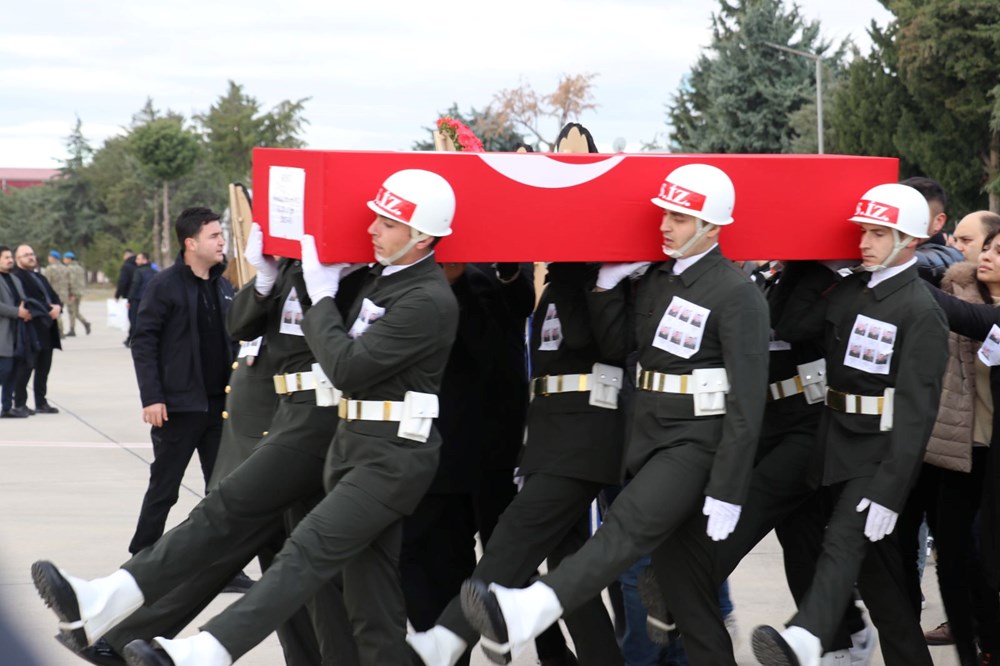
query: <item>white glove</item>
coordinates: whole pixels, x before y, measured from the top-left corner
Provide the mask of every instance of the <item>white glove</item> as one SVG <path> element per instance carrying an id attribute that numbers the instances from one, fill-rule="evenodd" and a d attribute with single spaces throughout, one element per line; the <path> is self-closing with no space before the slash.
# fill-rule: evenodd
<path id="1" fill-rule="evenodd" d="M 651 262 L 632 262 L 630 263 L 614 263 L 602 264 L 599 270 L 596 285 L 599 289 L 610 290 L 617 286 L 622 280 L 633 275 L 642 275 Z"/>
<path id="2" fill-rule="evenodd" d="M 734 531 L 741 513 L 741 506 L 725 502 L 706 496 L 702 514 L 708 516 L 708 520 L 706 534 L 714 541 L 720 541 L 725 539 Z"/>
<path id="3" fill-rule="evenodd" d="M 272 257 L 263 254 L 263 234 L 260 226 L 255 221 L 251 227 L 244 254 L 246 261 L 256 269 L 255 291 L 262 296 L 269 295 L 274 285 L 278 275 L 277 261 Z"/>
<path id="4" fill-rule="evenodd" d="M 341 276 L 345 269 L 349 267 L 348 263 L 320 264 L 315 239 L 312 235 L 304 235 L 301 240 L 301 258 L 303 275 L 309 297 L 313 304 L 317 303 L 323 298 L 327 297 L 334 298 L 338 292 Z"/>
<path id="5" fill-rule="evenodd" d="M 877 503 L 873 502 L 867 498 L 863 498 L 857 506 L 856 511 L 861 512 L 868 508 L 868 513 L 864 534 L 873 542 L 879 541 L 889 534 L 894 530 L 898 517 L 897 513 Z"/>

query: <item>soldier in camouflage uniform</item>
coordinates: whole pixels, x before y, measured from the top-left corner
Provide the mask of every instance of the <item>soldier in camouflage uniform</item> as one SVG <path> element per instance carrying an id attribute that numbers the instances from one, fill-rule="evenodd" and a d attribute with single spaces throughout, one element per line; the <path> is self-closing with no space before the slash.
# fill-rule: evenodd
<path id="1" fill-rule="evenodd" d="M 82 265 L 77 262 L 75 253 L 67 250 L 62 258 L 67 277 L 68 287 L 68 296 L 67 301 L 69 312 L 69 331 L 65 337 L 75 336 L 75 323 L 77 319 L 82 323 L 88 336 L 91 331 L 91 324 L 82 315 L 80 311 L 80 304 L 87 285 L 87 279 L 86 272 Z"/>
<path id="2" fill-rule="evenodd" d="M 55 291 L 62 303 L 69 304 L 69 274 L 67 269 L 61 262 L 61 253 L 55 250 L 51 250 L 48 256 L 48 265 L 42 269 L 42 273 Z M 60 337 L 63 337 L 63 323 L 61 315 L 57 320 L 59 328 Z"/>

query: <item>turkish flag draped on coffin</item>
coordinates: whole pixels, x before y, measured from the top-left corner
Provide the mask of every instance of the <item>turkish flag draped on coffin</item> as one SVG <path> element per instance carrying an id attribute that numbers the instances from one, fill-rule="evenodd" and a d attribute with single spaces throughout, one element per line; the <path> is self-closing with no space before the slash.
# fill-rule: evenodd
<path id="1" fill-rule="evenodd" d="M 265 252 L 279 256 L 300 257 L 299 239 L 304 232 L 316 236 L 320 259 L 326 263 L 373 261 L 373 253 L 367 228 L 373 217 L 365 203 L 376 196 L 384 179 L 398 170 L 417 168 L 436 172 L 448 180 L 457 195 L 453 233 L 437 247 L 437 260 L 451 262 L 534 261 L 627 261 L 664 259 L 658 227 L 663 211 L 650 202 L 671 170 L 688 163 L 707 163 L 725 170 L 737 190 L 733 224 L 724 228 L 719 238 L 725 255 L 733 259 L 834 259 L 858 257 L 858 228 L 847 221 L 870 186 L 898 181 L 898 160 L 891 158 L 819 155 L 589 154 L 322 151 L 256 148 L 253 152 L 254 215 L 265 231 Z"/>

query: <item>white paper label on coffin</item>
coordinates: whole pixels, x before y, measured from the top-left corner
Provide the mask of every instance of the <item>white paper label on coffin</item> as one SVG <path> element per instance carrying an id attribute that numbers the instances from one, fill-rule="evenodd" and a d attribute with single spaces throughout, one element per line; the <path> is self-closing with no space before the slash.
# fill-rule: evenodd
<path id="1" fill-rule="evenodd" d="M 477 156 L 498 173 L 516 182 L 533 187 L 548 189 L 555 189 L 573 187 L 597 179 L 612 170 L 626 158 L 622 155 L 615 156 L 599 162 L 580 164 L 572 164 L 553 159 L 543 155 L 527 156 L 520 154 L 501 154 L 477 153 Z"/>

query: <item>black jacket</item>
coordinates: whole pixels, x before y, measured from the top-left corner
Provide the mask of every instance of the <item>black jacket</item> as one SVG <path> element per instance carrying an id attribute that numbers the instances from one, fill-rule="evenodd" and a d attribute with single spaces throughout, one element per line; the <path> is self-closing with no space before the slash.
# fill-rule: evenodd
<path id="1" fill-rule="evenodd" d="M 133 329 L 131 349 L 143 407 L 158 403 L 165 403 L 169 412 L 208 412 L 208 402 L 202 370 L 197 313 L 198 279 L 184 262 L 182 253 L 172 266 L 156 274 L 146 288 Z M 221 275 L 227 265 L 223 262 L 210 269 L 209 280 L 217 291 L 219 304 L 224 321 L 234 295 L 233 286 Z M 235 354 L 235 343 L 229 339 L 227 363 L 231 363 Z"/>
<path id="2" fill-rule="evenodd" d="M 26 305 L 32 313 L 32 319 L 30 323 L 36 334 L 41 349 L 61 349 L 60 337 L 57 322 L 50 317 L 48 304 L 63 305 L 60 299 L 46 278 L 39 272 L 29 272 L 15 266 L 12 272 L 21 282 L 25 297 Z"/>
<path id="3" fill-rule="evenodd" d="M 131 256 L 123 262 L 118 279 L 114 296 L 115 299 L 128 298 L 130 292 L 133 276 L 137 268 L 135 256 Z"/>
<path id="4" fill-rule="evenodd" d="M 135 267 L 130 280 L 130 285 L 125 295 L 129 301 L 137 303 L 141 301 L 146 288 L 156 273 L 148 263 L 142 266 Z"/>

